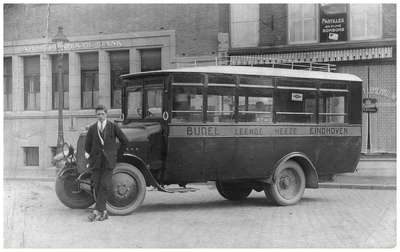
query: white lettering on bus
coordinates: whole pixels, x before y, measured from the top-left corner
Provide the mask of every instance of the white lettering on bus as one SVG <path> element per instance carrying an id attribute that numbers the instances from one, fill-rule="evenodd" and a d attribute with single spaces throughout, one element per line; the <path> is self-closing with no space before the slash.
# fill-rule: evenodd
<path id="1" fill-rule="evenodd" d="M 322 135 L 344 135 L 348 134 L 348 128 L 341 128 L 343 127 L 335 128 L 334 127 L 328 128 L 321 128 L 313 127 L 315 128 L 310 128 L 310 134 L 315 135 L 313 134 Z"/>

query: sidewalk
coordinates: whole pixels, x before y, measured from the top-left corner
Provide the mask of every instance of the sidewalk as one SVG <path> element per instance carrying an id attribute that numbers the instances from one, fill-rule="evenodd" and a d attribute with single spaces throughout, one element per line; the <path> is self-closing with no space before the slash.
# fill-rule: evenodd
<path id="1" fill-rule="evenodd" d="M 325 182 L 319 183 L 319 188 L 335 188 L 356 189 L 391 190 L 396 190 L 397 180 L 396 176 L 366 176 L 360 175 L 356 172 L 354 173 L 338 174 L 332 182 Z"/>

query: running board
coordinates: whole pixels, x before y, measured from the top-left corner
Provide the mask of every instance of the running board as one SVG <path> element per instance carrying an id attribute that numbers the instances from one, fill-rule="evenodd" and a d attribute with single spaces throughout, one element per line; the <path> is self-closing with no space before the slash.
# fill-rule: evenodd
<path id="1" fill-rule="evenodd" d="M 201 189 L 193 188 L 162 188 L 162 190 L 158 189 L 158 191 L 168 192 L 169 193 L 174 193 L 176 192 L 179 193 L 194 192 Z"/>

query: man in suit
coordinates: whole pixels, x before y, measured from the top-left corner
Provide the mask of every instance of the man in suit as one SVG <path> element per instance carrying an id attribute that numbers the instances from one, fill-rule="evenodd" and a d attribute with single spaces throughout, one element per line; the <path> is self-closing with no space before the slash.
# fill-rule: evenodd
<path id="1" fill-rule="evenodd" d="M 121 158 L 128 144 L 128 140 L 117 124 L 111 122 L 107 120 L 107 107 L 100 105 L 95 108 L 97 122 L 89 127 L 86 138 L 85 146 L 85 150 L 89 155 L 88 162 L 92 173 L 92 177 L 96 202 L 93 213 L 88 216 L 89 221 L 97 220 L 102 221 L 108 219 L 108 214 L 106 209 L 106 205 L 111 183 L 111 181 L 117 158 Z M 120 146 L 117 151 L 116 138 L 121 142 Z"/>

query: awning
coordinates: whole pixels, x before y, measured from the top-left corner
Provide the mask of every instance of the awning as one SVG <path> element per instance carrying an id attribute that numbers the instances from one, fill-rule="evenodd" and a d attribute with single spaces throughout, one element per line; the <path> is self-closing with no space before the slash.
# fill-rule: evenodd
<path id="1" fill-rule="evenodd" d="M 230 65 L 249 65 L 270 64 L 277 63 L 294 62 L 292 61 L 301 62 L 327 62 L 350 61 L 377 59 L 392 58 L 393 56 L 393 47 L 375 47 L 377 48 L 355 49 L 326 51 L 307 52 L 291 53 L 266 54 L 264 55 L 229 55 Z"/>

